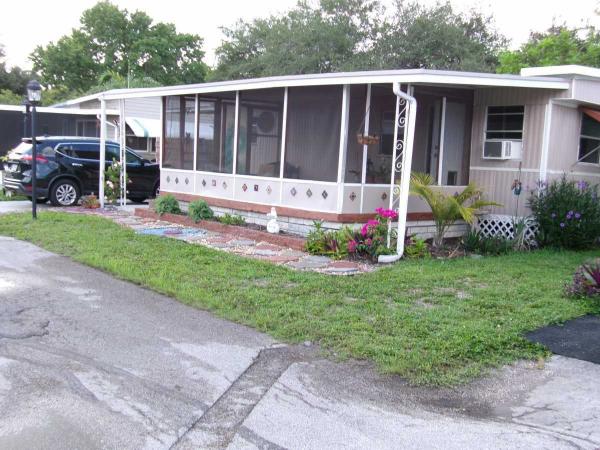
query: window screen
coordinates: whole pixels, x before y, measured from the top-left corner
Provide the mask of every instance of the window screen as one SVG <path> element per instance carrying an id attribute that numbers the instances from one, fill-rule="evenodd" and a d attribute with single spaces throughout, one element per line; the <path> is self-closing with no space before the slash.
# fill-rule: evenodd
<path id="1" fill-rule="evenodd" d="M 233 173 L 233 149 L 235 118 L 235 92 L 212 94 L 208 96 L 199 98 L 197 162 L 196 170 L 221 173 Z"/>
<path id="2" fill-rule="evenodd" d="M 486 140 L 500 139 L 513 140 L 522 140 L 523 136 L 524 110 L 524 106 L 489 106 L 487 112 Z"/>
<path id="3" fill-rule="evenodd" d="M 337 181 L 337 174 L 341 117 L 342 95 L 342 86 L 316 86 L 314 87 L 293 87 L 288 89 L 288 105 L 286 131 L 286 144 L 284 174 L 285 178 L 290 178 L 320 181 Z"/>
<path id="4" fill-rule="evenodd" d="M 580 139 L 579 154 L 578 158 L 580 162 L 596 163 L 596 164 L 600 163 L 600 123 L 594 119 L 583 113 L 582 118 L 581 132 Z"/>
<path id="5" fill-rule="evenodd" d="M 362 179 L 363 146 L 359 141 L 359 136 L 364 135 L 366 110 L 367 85 L 352 85 L 350 89 L 349 121 L 347 143 L 346 171 L 344 181 L 348 183 L 360 183 Z"/>
<path id="6" fill-rule="evenodd" d="M 164 107 L 164 128 L 163 160 L 162 167 L 167 168 L 193 170 L 193 148 L 195 105 L 195 98 L 191 96 L 171 96 L 165 98 Z"/>
<path id="7" fill-rule="evenodd" d="M 237 174 L 254 175 L 270 177 L 280 177 L 280 155 L 282 135 L 282 126 L 284 95 L 284 89 L 266 89 L 240 92 L 238 144 L 237 153 Z"/>
<path id="8" fill-rule="evenodd" d="M 396 97 L 393 91 L 392 83 L 384 85 L 373 85 L 371 92 L 370 119 L 369 134 L 380 137 L 377 144 L 369 145 L 367 151 L 367 167 L 366 182 L 374 184 L 389 184 L 390 182 L 394 141 L 394 129 L 396 102 Z M 399 128 L 399 133 L 404 132 Z"/>

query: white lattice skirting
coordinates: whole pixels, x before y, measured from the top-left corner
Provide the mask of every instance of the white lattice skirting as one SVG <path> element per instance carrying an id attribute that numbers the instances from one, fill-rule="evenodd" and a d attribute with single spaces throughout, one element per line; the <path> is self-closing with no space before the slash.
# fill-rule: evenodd
<path id="1" fill-rule="evenodd" d="M 492 214 L 479 217 L 476 228 L 483 236 L 487 237 L 502 236 L 508 239 L 514 239 L 515 233 L 513 222 L 514 218 L 512 216 L 504 215 L 490 215 Z M 525 241 L 530 242 L 535 242 L 538 226 L 532 218 L 527 218 L 527 226 L 525 234 Z"/>

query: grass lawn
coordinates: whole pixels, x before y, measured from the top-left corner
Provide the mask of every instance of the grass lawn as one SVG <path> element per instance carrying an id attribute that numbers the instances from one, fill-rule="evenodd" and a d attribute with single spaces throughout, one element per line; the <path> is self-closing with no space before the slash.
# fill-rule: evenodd
<path id="1" fill-rule="evenodd" d="M 340 277 L 298 272 L 264 262 L 248 259 L 171 239 L 138 235 L 106 219 L 62 213 L 42 212 L 34 224 L 27 213 L 0 216 L 0 234 L 30 241 L 44 248 L 171 296 L 187 304 L 212 311 L 219 316 L 248 325 L 287 342 L 314 341 L 337 356 L 371 359 L 384 372 L 398 374 L 417 384 L 454 384 L 470 380 L 490 368 L 522 358 L 537 358 L 546 354 L 543 348 L 528 343 L 522 336 L 526 331 L 589 313 L 600 313 L 599 305 L 562 298 L 562 288 L 578 264 L 591 257 L 600 255 L 600 251 L 576 252 L 541 251 L 478 259 L 403 261 L 374 273 L 350 277 Z"/>

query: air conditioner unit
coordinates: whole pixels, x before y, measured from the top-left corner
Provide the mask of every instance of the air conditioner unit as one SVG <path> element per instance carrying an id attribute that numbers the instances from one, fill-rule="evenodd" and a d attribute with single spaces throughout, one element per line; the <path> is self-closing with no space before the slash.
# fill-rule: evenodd
<path id="1" fill-rule="evenodd" d="M 486 159 L 511 160 L 520 160 L 522 153 L 522 141 L 498 140 L 489 140 L 484 143 L 483 157 Z"/>

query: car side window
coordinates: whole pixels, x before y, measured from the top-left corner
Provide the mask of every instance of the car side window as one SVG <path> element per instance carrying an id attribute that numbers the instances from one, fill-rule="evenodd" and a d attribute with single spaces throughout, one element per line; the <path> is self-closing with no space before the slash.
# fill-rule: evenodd
<path id="1" fill-rule="evenodd" d="M 97 144 L 85 143 L 71 143 L 69 144 L 62 144 L 56 149 L 61 153 L 72 158 L 92 160 L 99 160 L 99 150 Z"/>
<path id="2" fill-rule="evenodd" d="M 120 161 L 120 152 L 119 148 L 113 145 L 107 145 L 106 148 L 106 153 L 105 160 L 108 162 L 112 163 L 113 159 L 117 161 Z"/>

